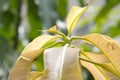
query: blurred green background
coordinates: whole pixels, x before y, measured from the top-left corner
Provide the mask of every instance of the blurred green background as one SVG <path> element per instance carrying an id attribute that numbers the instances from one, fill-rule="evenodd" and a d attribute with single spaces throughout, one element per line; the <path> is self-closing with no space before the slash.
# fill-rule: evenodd
<path id="1" fill-rule="evenodd" d="M 7 80 L 10 70 L 17 58 L 20 54 L 24 47 L 32 40 L 36 37 L 42 34 L 48 34 L 38 31 L 39 30 L 44 29 L 48 29 L 52 26 L 57 25 L 59 31 L 66 33 L 66 27 L 65 20 L 69 11 L 70 10 L 72 6 L 84 6 L 84 2 L 89 2 L 90 0 L 84 1 L 86 0 L 0 0 L 0 80 Z M 89 8 L 82 16 L 78 22 L 77 27 L 72 34 L 73 35 L 83 35 L 95 32 L 98 33 L 104 34 L 113 38 L 119 42 L 120 40 L 120 0 L 94 0 L 90 7 Z M 43 59 L 42 55 L 41 55 L 32 67 L 34 67 L 31 69 L 36 69 L 40 71 L 44 70 L 43 69 Z M 84 69 L 84 79 L 87 80 L 93 80 L 92 76 Z M 87 50 L 91 49 L 89 45 L 88 47 L 83 45 L 83 47 Z"/>

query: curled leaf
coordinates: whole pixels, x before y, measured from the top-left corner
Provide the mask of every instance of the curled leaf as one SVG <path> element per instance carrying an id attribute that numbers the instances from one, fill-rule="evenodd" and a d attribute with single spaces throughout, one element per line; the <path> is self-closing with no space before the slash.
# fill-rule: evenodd
<path id="1" fill-rule="evenodd" d="M 60 37 L 58 36 L 45 35 L 41 35 L 43 36 L 40 36 L 36 38 L 30 43 L 28 44 L 26 48 L 25 48 L 20 56 L 17 60 L 12 69 L 9 76 L 8 80 L 28 80 L 30 76 L 30 70 L 32 63 L 34 60 L 35 59 L 39 56 L 44 49 L 42 48 L 45 44 L 54 39 L 56 39 Z"/>
<path id="2" fill-rule="evenodd" d="M 27 58 L 31 60 L 34 60 L 36 58 L 40 55 L 40 51 L 41 52 L 45 49 L 41 47 L 45 46 L 44 45 L 50 41 L 51 41 L 60 37 L 61 36 L 56 36 L 46 35 L 42 35 L 36 38 L 30 43 L 27 45 L 27 48 L 26 46 L 21 55 L 21 56 L 25 56 L 23 57 Z"/>
<path id="3" fill-rule="evenodd" d="M 90 34 L 82 37 L 82 39 L 86 40 L 98 47 L 107 58 L 110 62 L 114 68 L 116 72 L 116 74 L 120 79 L 120 65 L 119 61 L 120 57 L 120 44 L 114 40 L 109 37 L 108 37 L 104 35 L 93 33 L 95 34 Z"/>

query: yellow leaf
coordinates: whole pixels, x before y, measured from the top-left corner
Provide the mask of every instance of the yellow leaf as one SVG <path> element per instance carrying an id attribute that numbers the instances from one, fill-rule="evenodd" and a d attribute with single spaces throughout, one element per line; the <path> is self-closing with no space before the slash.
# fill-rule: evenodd
<path id="1" fill-rule="evenodd" d="M 60 37 L 58 36 L 45 35 L 41 35 L 43 36 L 40 36 L 36 38 L 30 43 L 28 44 L 26 48 L 25 48 L 20 56 L 17 60 L 12 69 L 10 73 L 9 78 L 8 80 L 20 80 L 18 79 L 24 80 L 28 80 L 29 76 L 30 78 L 29 74 L 32 63 L 34 60 L 35 59 L 39 56 L 44 49 L 42 48 L 45 44 L 54 39 L 56 39 Z"/>
<path id="2" fill-rule="evenodd" d="M 53 33 L 57 31 L 56 25 L 47 30 L 49 32 L 53 32 Z"/>
<path id="3" fill-rule="evenodd" d="M 21 55 L 21 56 L 25 56 L 23 57 L 27 58 L 31 60 L 34 60 L 36 58 L 40 55 L 40 51 L 41 52 L 45 49 L 43 48 L 42 48 L 45 44 L 54 39 L 56 39 L 60 37 L 61 36 L 56 36 L 46 35 L 42 35 L 36 38 L 30 43 L 29 43 L 25 49 L 23 51 Z"/>
<path id="4" fill-rule="evenodd" d="M 29 76 L 30 74 L 29 80 L 34 80 L 43 75 L 45 73 L 43 72 L 34 71 L 30 72 Z"/>
<path id="5" fill-rule="evenodd" d="M 35 79 L 38 80 L 82 80 L 80 67 L 78 58 L 79 50 L 80 49 L 68 47 L 65 49 L 64 47 L 61 47 L 57 48 L 52 48 L 45 50 L 44 55 L 45 70 L 43 71 L 45 71 L 42 77 L 41 75 L 40 78 Z M 62 65 L 63 67 L 62 68 L 60 67 L 62 63 L 61 62 L 61 55 L 63 54 L 65 53 L 63 61 L 63 65 Z"/>
<path id="6" fill-rule="evenodd" d="M 88 7 L 88 6 L 80 8 L 81 7 L 74 6 L 69 13 L 66 20 L 67 30 L 68 28 L 68 34 L 70 34 L 70 33 L 73 29 L 74 28 L 77 21 L 81 15 L 85 12 Z"/>
<path id="7" fill-rule="evenodd" d="M 89 57 L 89 58 L 97 63 L 103 64 L 104 63 L 110 63 L 110 62 L 105 55 L 101 54 L 102 53 L 90 52 L 86 52 L 82 51 L 81 54 L 86 56 Z"/>
<path id="8" fill-rule="evenodd" d="M 119 63 L 120 55 L 120 44 L 118 43 L 114 40 L 109 37 L 108 37 L 104 35 L 93 33 L 95 34 L 90 34 L 82 37 L 82 39 L 86 40 L 90 42 L 99 48 L 102 52 L 107 58 L 110 62 L 114 68 L 116 72 L 116 73 L 120 79 L 120 61 Z"/>
<path id="9" fill-rule="evenodd" d="M 107 68 L 112 69 L 111 66 L 112 65 L 109 65 L 109 67 L 106 65 L 103 64 L 111 64 L 110 63 L 107 58 L 102 54 L 97 54 L 99 53 L 95 54 L 97 53 L 87 52 L 82 52 L 81 54 L 81 58 L 85 59 L 89 61 L 92 61 L 99 64 L 100 65 L 95 65 L 95 64 L 84 61 L 80 60 L 82 61 L 80 61 L 82 65 L 83 66 L 88 69 L 93 76 L 95 80 L 117 80 L 118 78 L 114 75 L 108 71 L 104 70 Z"/>
<path id="10" fill-rule="evenodd" d="M 20 56 L 14 65 L 9 75 L 8 80 L 28 80 L 29 76 L 30 66 L 31 68 L 32 62 L 32 61 L 21 56 Z"/>

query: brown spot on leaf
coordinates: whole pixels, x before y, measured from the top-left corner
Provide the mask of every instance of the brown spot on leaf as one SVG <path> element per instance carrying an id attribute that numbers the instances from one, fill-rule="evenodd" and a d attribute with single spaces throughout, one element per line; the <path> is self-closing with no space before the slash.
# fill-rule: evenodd
<path id="1" fill-rule="evenodd" d="M 109 42 L 107 45 L 108 48 L 112 50 L 116 49 L 115 48 L 115 46 L 113 42 Z"/>
<path id="2" fill-rule="evenodd" d="M 115 48 L 113 44 L 111 46 L 113 51 Z"/>

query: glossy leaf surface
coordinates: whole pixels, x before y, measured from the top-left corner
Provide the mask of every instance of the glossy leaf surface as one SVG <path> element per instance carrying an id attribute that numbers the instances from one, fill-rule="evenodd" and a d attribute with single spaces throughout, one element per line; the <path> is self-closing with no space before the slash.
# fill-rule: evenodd
<path id="1" fill-rule="evenodd" d="M 44 57 L 45 64 L 45 68 L 43 76 L 41 76 L 37 79 L 35 80 L 82 80 L 80 67 L 79 64 L 78 56 L 79 54 L 79 50 L 76 48 L 67 47 L 68 48 L 64 49 L 65 47 L 60 47 L 58 48 L 53 48 L 45 50 Z M 61 56 L 62 54 L 66 54 L 64 55 L 63 66 L 61 69 L 60 65 L 62 64 L 61 62 L 62 58 L 61 60 L 62 57 Z"/>

